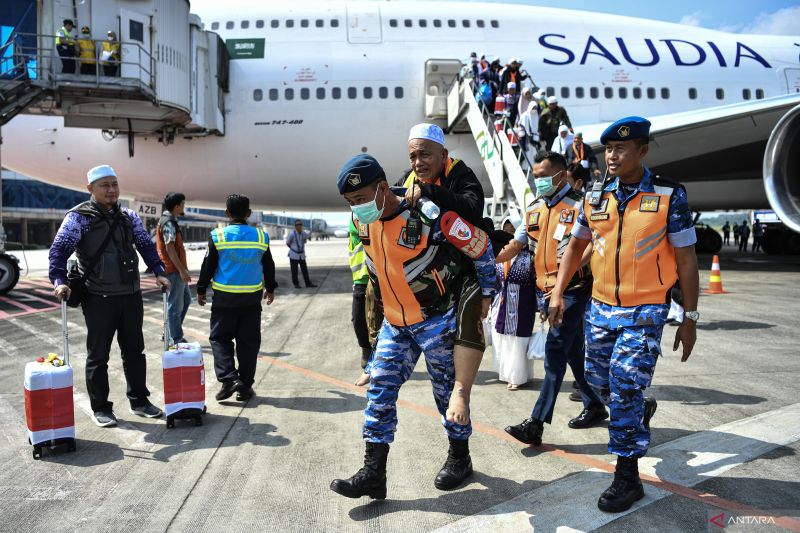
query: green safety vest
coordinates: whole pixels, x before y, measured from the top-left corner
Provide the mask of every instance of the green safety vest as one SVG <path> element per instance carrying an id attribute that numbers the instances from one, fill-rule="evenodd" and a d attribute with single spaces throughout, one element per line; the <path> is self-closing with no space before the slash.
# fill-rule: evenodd
<path id="1" fill-rule="evenodd" d="M 366 284 L 369 279 L 368 269 L 366 263 L 366 256 L 363 244 L 358 236 L 359 235 L 351 216 L 349 231 L 348 254 L 349 261 L 352 277 L 354 284 Z"/>
<path id="2" fill-rule="evenodd" d="M 58 46 L 62 45 L 62 40 L 64 45 L 75 45 L 75 37 L 63 26 L 57 33 L 55 41 L 57 47 Z"/>

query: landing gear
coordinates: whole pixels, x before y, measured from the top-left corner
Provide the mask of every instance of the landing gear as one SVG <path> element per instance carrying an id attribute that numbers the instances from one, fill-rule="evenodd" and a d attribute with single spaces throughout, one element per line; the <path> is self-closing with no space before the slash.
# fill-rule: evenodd
<path id="1" fill-rule="evenodd" d="M 712 254 L 716 254 L 721 250 L 723 243 L 722 236 L 715 230 L 703 224 L 696 224 L 695 228 L 697 238 L 696 249 L 697 253 Z"/>
<path id="2" fill-rule="evenodd" d="M 15 256 L 3 253 L 0 253 L 0 295 L 5 294 L 14 288 L 19 279 L 20 271 L 17 258 Z"/>
<path id="3" fill-rule="evenodd" d="M 800 254 L 800 234 L 794 232 L 782 225 L 768 225 L 765 229 L 764 237 L 762 239 L 762 248 L 768 254 Z"/>

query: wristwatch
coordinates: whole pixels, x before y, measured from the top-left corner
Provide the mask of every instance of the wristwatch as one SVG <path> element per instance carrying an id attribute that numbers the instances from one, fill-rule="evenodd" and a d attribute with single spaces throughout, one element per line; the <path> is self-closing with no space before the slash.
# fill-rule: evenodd
<path id="1" fill-rule="evenodd" d="M 696 323 L 699 319 L 701 314 L 697 311 L 685 311 L 684 315 L 686 318 L 691 320 Z"/>

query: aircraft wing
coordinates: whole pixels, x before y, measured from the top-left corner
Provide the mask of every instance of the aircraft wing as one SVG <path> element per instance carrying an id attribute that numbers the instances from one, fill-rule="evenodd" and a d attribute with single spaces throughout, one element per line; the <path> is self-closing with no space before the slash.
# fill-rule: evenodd
<path id="1" fill-rule="evenodd" d="M 693 209 L 709 209 L 747 207 L 769 207 L 762 182 L 762 166 L 767 141 L 773 129 L 781 117 L 800 102 L 800 94 L 790 94 L 700 110 L 647 117 L 652 122 L 650 149 L 645 163 L 658 174 L 686 183 Z M 595 149 L 600 165 L 604 168 L 603 149 L 599 142 L 600 135 L 608 123 L 582 127 L 585 141 Z M 740 183 L 722 185 L 714 182 L 739 180 Z"/>

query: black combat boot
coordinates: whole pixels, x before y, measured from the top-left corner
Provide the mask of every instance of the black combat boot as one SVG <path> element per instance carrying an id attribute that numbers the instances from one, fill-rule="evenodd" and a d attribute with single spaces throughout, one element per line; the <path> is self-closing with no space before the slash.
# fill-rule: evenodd
<path id="1" fill-rule="evenodd" d="M 505 431 L 517 440 L 526 444 L 539 446 L 542 442 L 543 428 L 543 422 L 532 418 L 530 418 L 517 425 L 505 427 Z"/>
<path id="2" fill-rule="evenodd" d="M 613 481 L 610 487 L 603 492 L 598 501 L 598 508 L 605 512 L 615 513 L 627 510 L 637 501 L 644 497 L 643 486 L 639 477 L 638 468 L 638 458 L 633 458 L 619 457 L 617 463 Z"/>
<path id="3" fill-rule="evenodd" d="M 386 465 L 389 449 L 389 444 L 367 442 L 364 465 L 357 473 L 347 480 L 335 479 L 330 486 L 331 490 L 346 497 L 353 498 L 358 498 L 362 496 L 368 496 L 375 499 L 386 499 Z"/>
<path id="4" fill-rule="evenodd" d="M 442 490 L 451 490 L 456 488 L 473 473 L 472 464 L 468 446 L 468 440 L 463 440 L 449 439 L 450 444 L 447 458 L 444 465 L 435 478 L 435 488 Z"/>

